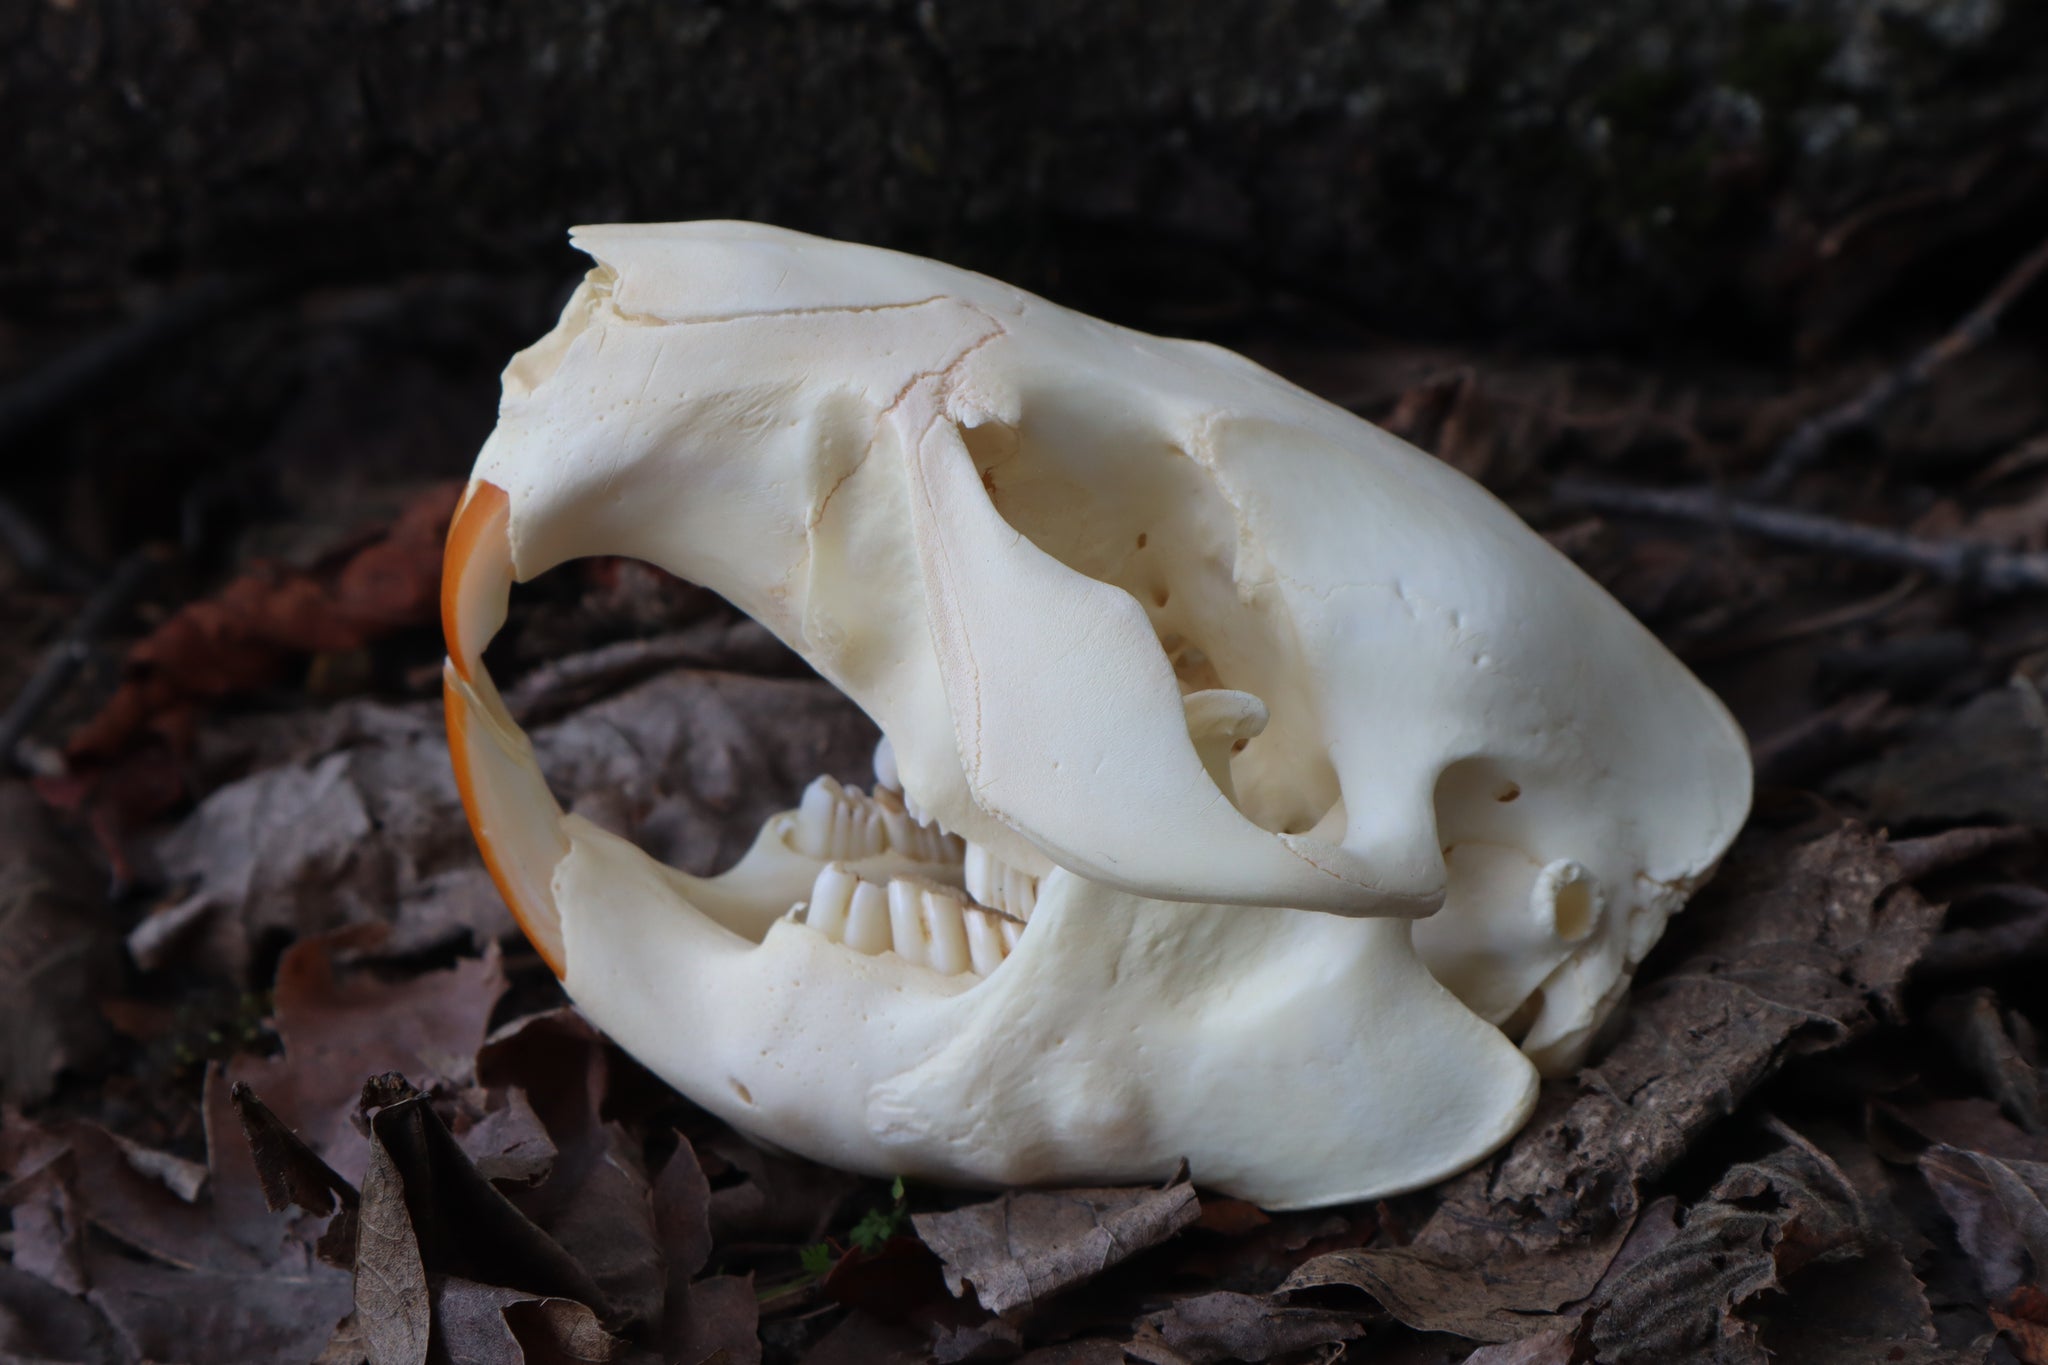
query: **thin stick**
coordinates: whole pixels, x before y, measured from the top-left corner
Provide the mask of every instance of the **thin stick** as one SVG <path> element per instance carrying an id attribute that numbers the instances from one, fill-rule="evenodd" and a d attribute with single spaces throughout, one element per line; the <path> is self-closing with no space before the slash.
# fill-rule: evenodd
<path id="1" fill-rule="evenodd" d="M 90 653 L 93 641 L 128 604 L 160 563 L 157 554 L 143 549 L 128 556 L 88 600 L 66 633 L 47 650 L 33 675 L 0 718 L 0 762 L 20 765 L 15 752 L 21 739 L 56 698 Z"/>
<path id="2" fill-rule="evenodd" d="M 2048 590 L 2048 554 L 2009 552 L 1961 540 L 1934 540 L 1823 516 L 1727 499 L 1715 489 L 1646 489 L 1579 480 L 1560 480 L 1552 495 L 1558 504 L 1627 516 L 1640 516 L 1729 528 L 1788 544 L 1834 552 L 1865 561 L 1917 568 L 1944 582 L 1974 587 L 1995 595 Z"/>
<path id="3" fill-rule="evenodd" d="M 1925 383 L 1939 368 L 1982 343 L 1994 332 L 2002 313 L 2048 269 L 2048 240 L 2022 259 L 1955 327 L 1900 366 L 1878 377 L 1850 400 L 1802 422 L 1780 446 L 1769 465 L 1748 487 L 1752 497 L 1767 498 L 1782 492 L 1796 476 L 1816 461 L 1839 435 L 1868 425 L 1903 395 Z"/>

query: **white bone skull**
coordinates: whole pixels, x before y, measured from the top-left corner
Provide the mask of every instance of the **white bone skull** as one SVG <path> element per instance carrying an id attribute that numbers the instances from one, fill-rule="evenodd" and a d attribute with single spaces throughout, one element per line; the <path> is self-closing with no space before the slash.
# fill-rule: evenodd
<path id="1" fill-rule="evenodd" d="M 744 223 L 581 228 L 574 240 L 598 261 L 552 332 L 507 367 L 500 414 L 451 537 L 446 591 L 450 741 L 474 828 L 507 901 L 584 1012 L 650 1067 L 743 1132 L 851 1170 L 963 1183 L 1148 1180 L 1188 1159 L 1198 1182 L 1273 1207 L 1309 1206 L 1411 1190 L 1480 1159 L 1515 1131 L 1532 1107 L 1538 1073 L 1573 1067 L 1670 915 L 1708 874 L 1745 817 L 1751 780 L 1743 738 L 1716 700 L 1633 619 L 1489 495 L 1444 465 L 1227 351 L 1114 328 L 978 275 L 911 257 Z M 595 553 L 636 556 L 719 592 L 795 648 L 883 729 L 872 794 L 821 779 L 723 876 L 688 877 L 558 808 L 480 662 L 514 582 Z"/>

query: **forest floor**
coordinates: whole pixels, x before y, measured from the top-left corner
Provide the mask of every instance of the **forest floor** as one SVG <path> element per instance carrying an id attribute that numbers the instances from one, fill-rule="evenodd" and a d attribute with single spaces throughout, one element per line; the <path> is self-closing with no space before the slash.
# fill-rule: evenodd
<path id="1" fill-rule="evenodd" d="M 1287 376 L 1412 440 L 1494 490 L 1614 594 L 1725 699 L 1751 737 L 1759 780 L 1751 828 L 1646 964 L 1622 1020 L 1581 1075 L 1548 1083 L 1536 1119 L 1480 1170 L 1398 1200 L 1279 1215 L 1194 1187 L 974 1193 L 861 1179 L 756 1149 L 633 1063 L 581 1020 L 502 909 L 474 850 L 447 766 L 436 611 L 440 540 L 469 461 L 493 420 L 498 365 L 548 325 L 562 282 L 438 277 L 267 293 L 214 286 L 0 331 L 0 443 L 34 456 L 0 509 L 0 703 L 13 773 L 0 787 L 0 1358 L 124 1365 L 147 1361 L 1153 1362 L 2024 1361 L 2048 1365 L 2048 1110 L 2038 1035 L 2048 1018 L 2048 345 L 2036 254 L 1996 285 L 1807 361 L 1510 354 L 1400 342 L 1283 299 L 1211 328 Z M 817 772 L 865 784 L 873 726 L 793 655 L 715 598 L 633 562 L 578 562 L 521 591 L 493 663 L 565 803 L 698 873 L 726 866 Z M 142 318 L 119 345 L 94 344 L 110 311 Z"/>

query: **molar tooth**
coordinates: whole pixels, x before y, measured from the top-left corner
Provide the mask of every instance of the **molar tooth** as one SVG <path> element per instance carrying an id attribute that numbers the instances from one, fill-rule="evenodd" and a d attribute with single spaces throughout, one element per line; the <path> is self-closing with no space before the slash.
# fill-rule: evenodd
<path id="1" fill-rule="evenodd" d="M 956 974 L 969 971 L 972 962 L 963 913 L 965 908 L 955 896 L 945 891 L 926 889 L 920 894 L 921 924 L 927 936 L 927 964 L 941 973 Z"/>
<path id="2" fill-rule="evenodd" d="M 1003 922 L 1000 918 L 970 907 L 964 910 L 963 920 L 966 939 L 973 972 L 986 976 L 990 974 L 1004 961 L 1007 951 L 1000 926 Z"/>
<path id="3" fill-rule="evenodd" d="M 1005 903 L 1001 908 L 1018 920 L 1028 920 L 1035 906 L 1039 879 L 1014 868 L 1009 868 L 1005 878 Z"/>
<path id="4" fill-rule="evenodd" d="M 929 965 L 928 936 L 922 913 L 922 887 L 914 881 L 904 878 L 892 878 L 887 888 L 889 922 L 895 953 L 906 961 L 919 965 Z"/>
<path id="5" fill-rule="evenodd" d="M 848 913 L 857 879 L 843 864 L 833 862 L 821 869 L 814 881 L 804 922 L 833 941 L 845 939 Z"/>
<path id="6" fill-rule="evenodd" d="M 1015 952 L 1024 930 L 1024 925 L 1014 920 L 1005 918 L 999 922 L 998 929 L 1007 954 Z"/>
<path id="7" fill-rule="evenodd" d="M 888 895 L 883 888 L 872 882 L 856 878 L 852 890 L 843 941 L 847 946 L 865 954 L 877 955 L 891 948 L 891 921 Z"/>
<path id="8" fill-rule="evenodd" d="M 888 737 L 884 734 L 874 751 L 873 764 L 877 793 L 883 790 L 901 793 L 902 788 L 901 780 L 892 744 Z"/>

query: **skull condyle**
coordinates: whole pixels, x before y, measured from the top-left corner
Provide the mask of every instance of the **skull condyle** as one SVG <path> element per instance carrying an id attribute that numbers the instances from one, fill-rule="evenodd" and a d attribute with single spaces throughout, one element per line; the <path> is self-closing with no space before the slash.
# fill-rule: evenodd
<path id="1" fill-rule="evenodd" d="M 1746 815 L 1751 774 L 1741 734 L 1715 700 L 1625 612 L 1486 493 L 1437 461 L 1227 351 L 1107 326 L 986 278 L 927 261 L 746 223 L 581 228 L 575 241 L 598 261 L 553 332 L 508 366 L 501 412 L 451 537 L 446 595 L 450 743 L 479 843 L 515 913 L 586 1014 L 657 1072 L 747 1133 L 852 1170 L 964 1182 L 1126 1181 L 1165 1177 L 1184 1156 L 1200 1183 L 1277 1208 L 1406 1191 L 1481 1159 L 1526 1119 L 1539 1074 L 1573 1067 L 1670 915 L 1710 872 Z M 634 555 L 721 593 L 796 649 L 883 728 L 872 794 L 820 779 L 728 874 L 695 879 L 558 809 L 480 662 L 514 581 L 593 553 Z"/>

